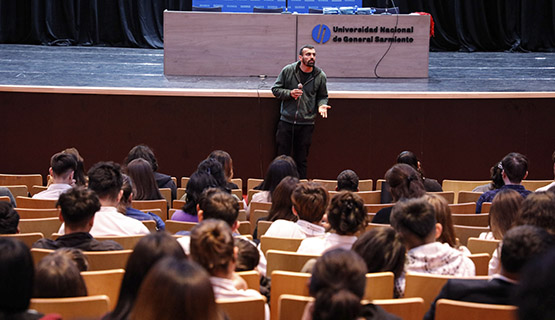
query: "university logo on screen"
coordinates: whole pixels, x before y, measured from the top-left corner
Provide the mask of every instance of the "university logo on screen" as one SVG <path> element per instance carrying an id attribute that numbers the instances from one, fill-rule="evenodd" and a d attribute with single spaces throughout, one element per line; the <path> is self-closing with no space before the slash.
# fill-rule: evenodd
<path id="1" fill-rule="evenodd" d="M 312 37 L 315 42 L 319 44 L 323 44 L 331 40 L 336 43 L 386 43 L 390 42 L 397 43 L 414 43 L 414 38 L 409 36 L 414 33 L 414 26 L 406 27 L 361 26 L 333 26 L 332 30 L 326 24 L 317 24 L 312 30 Z M 332 35 L 332 31 L 333 29 L 333 38 Z M 406 34 L 407 36 L 402 36 Z"/>

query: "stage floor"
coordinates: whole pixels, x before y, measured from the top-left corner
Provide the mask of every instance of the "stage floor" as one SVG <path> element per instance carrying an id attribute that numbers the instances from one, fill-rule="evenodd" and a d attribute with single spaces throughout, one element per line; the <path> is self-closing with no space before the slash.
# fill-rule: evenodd
<path id="1" fill-rule="evenodd" d="M 269 90 L 275 79 L 271 77 L 264 79 L 255 76 L 251 77 L 166 77 L 163 73 L 163 50 L 104 47 L 63 47 L 1 44 L 0 49 L 0 86 L 67 87 L 126 88 L 156 90 L 173 89 L 216 90 Z M 474 92 L 555 92 L 555 53 L 521 53 L 487 52 L 464 53 L 460 52 L 431 52 L 429 60 L 429 79 L 386 79 L 332 78 L 328 79 L 328 91 L 333 92 L 407 92 L 411 93 Z"/>

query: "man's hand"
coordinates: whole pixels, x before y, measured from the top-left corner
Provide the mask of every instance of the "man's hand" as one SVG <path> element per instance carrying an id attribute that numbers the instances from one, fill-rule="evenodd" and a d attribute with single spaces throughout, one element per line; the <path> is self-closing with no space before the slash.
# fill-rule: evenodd
<path id="1" fill-rule="evenodd" d="M 327 118 L 327 113 L 328 109 L 331 109 L 331 106 L 327 105 L 322 105 L 320 106 L 319 106 L 318 110 L 320 114 L 323 118 Z"/>
<path id="2" fill-rule="evenodd" d="M 293 89 L 290 94 L 293 99 L 296 100 L 303 94 L 303 91 L 300 89 Z"/>

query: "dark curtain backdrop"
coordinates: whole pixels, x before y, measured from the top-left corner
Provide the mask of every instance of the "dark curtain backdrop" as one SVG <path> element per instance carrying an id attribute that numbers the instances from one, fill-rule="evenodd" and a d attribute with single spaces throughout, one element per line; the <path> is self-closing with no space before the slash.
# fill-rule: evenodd
<path id="1" fill-rule="evenodd" d="M 175 10 L 190 10 L 193 0 L 0 0 L 0 43 L 40 44 L 47 45 L 85 45 L 163 48 L 163 14 L 164 9 Z M 435 37 L 431 38 L 430 47 L 432 51 L 555 51 L 555 0 L 363 0 L 363 6 L 384 7 L 399 6 L 401 14 L 420 11 L 431 13 L 435 23 Z"/>

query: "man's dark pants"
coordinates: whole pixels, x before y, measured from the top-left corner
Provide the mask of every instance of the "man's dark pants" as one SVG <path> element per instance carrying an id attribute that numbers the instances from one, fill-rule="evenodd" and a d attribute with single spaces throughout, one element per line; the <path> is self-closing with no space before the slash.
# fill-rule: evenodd
<path id="1" fill-rule="evenodd" d="M 277 152 L 278 155 L 285 155 L 292 156 L 296 163 L 298 170 L 300 179 L 307 179 L 307 159 L 311 143 L 311 139 L 314 128 L 314 125 L 305 125 L 293 124 L 279 120 L 276 136 Z"/>

